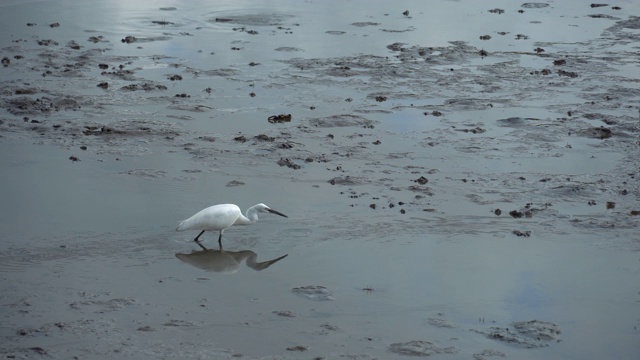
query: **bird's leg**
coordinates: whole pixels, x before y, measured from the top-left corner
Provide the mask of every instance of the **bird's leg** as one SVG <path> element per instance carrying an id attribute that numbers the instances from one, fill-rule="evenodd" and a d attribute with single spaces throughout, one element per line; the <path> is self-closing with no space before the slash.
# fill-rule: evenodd
<path id="1" fill-rule="evenodd" d="M 219 250 L 222 251 L 223 251 L 222 242 L 221 244 L 222 234 L 222 230 L 219 235 L 219 240 L 218 238 L 219 246 Z"/>
<path id="2" fill-rule="evenodd" d="M 204 230 L 200 232 L 198 236 L 195 236 L 197 237 L 193 240 L 198 243 L 199 243 L 199 237 L 205 232 Z"/>
<path id="3" fill-rule="evenodd" d="M 203 250 L 207 251 L 208 249 L 201 244 L 200 242 L 196 242 Z"/>

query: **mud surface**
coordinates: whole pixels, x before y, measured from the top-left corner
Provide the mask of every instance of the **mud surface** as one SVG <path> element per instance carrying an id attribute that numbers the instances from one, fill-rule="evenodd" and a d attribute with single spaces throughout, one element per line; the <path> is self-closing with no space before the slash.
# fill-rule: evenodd
<path id="1" fill-rule="evenodd" d="M 0 7 L 0 165 L 0 238 L 1 355 L 10 358 L 317 358 L 400 359 L 421 356 L 476 359 L 599 358 L 636 359 L 640 351 L 639 278 L 640 172 L 640 6 L 631 1 L 603 4 L 580 2 L 444 1 L 396 5 L 381 1 L 332 4 L 282 1 L 270 5 L 196 2 L 161 7 L 153 2 L 3 3 Z M 225 231 L 225 252 L 202 250 L 192 241 L 196 234 L 173 232 L 177 222 L 214 203 L 235 203 L 244 209 L 261 201 L 289 215 L 287 219 L 264 215 L 256 225 Z M 216 247 L 216 233 L 203 234 L 204 246 Z"/>

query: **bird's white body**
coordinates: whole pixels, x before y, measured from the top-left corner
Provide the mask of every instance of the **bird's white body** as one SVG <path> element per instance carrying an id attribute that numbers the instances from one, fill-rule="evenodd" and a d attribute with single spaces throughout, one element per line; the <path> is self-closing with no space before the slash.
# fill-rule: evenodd
<path id="1" fill-rule="evenodd" d="M 236 224 L 236 221 L 240 220 L 238 224 L 248 224 L 257 221 L 257 214 L 254 221 L 252 222 L 242 214 L 241 210 L 236 204 L 220 204 L 208 207 L 198 212 L 189 218 L 180 223 L 176 230 L 178 231 L 191 230 L 222 231 Z"/>
<path id="2" fill-rule="evenodd" d="M 219 231 L 219 241 L 220 249 L 222 250 L 221 238 L 224 231 L 234 225 L 247 225 L 252 224 L 258 221 L 258 212 L 270 212 L 287 218 L 287 216 L 272 209 L 264 204 L 260 203 L 249 208 L 246 212 L 246 216 L 242 214 L 241 210 L 236 204 L 221 204 L 208 207 L 198 212 L 189 218 L 181 222 L 176 229 L 177 231 L 194 230 L 199 230 L 202 232 L 193 240 L 199 243 L 198 239 L 204 231 Z"/>

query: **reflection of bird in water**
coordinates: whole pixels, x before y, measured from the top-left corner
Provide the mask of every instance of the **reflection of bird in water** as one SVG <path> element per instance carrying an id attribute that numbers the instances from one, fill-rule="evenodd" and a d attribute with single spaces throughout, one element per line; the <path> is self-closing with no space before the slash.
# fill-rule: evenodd
<path id="1" fill-rule="evenodd" d="M 234 225 L 249 225 L 258 221 L 258 212 L 267 212 L 279 215 L 287 218 L 287 216 L 270 208 L 264 204 L 260 203 L 249 208 L 244 216 L 239 207 L 234 204 L 222 204 L 211 206 L 200 211 L 189 218 L 181 222 L 176 229 L 177 231 L 192 230 L 202 230 L 194 240 L 201 247 L 206 250 L 200 243 L 198 239 L 205 231 L 219 231 L 219 249 L 222 250 L 222 245 L 221 241 L 224 230 Z"/>
<path id="2" fill-rule="evenodd" d="M 242 262 L 246 259 L 246 265 L 251 268 L 257 271 L 263 270 L 282 259 L 288 256 L 288 254 L 269 261 L 257 262 L 257 254 L 251 250 L 235 251 L 225 251 L 219 250 L 205 249 L 198 251 L 193 250 L 190 254 L 177 253 L 176 257 L 182 261 L 195 267 L 207 271 L 215 272 L 234 273 L 238 270 Z"/>

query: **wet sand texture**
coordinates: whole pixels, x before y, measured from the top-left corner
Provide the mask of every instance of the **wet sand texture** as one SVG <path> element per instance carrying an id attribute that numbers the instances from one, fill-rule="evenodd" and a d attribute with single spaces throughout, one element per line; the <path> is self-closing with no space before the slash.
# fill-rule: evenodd
<path id="1" fill-rule="evenodd" d="M 256 359 L 402 359 L 422 357 L 457 359 L 529 359 L 552 358 L 637 359 L 640 353 L 638 300 L 640 196 L 639 172 L 640 146 L 640 5 L 634 1 L 592 2 L 435 1 L 398 4 L 382 1 L 245 3 L 196 1 L 161 4 L 154 2 L 3 2 L 0 6 L 0 310 L 0 356 L 7 358 Z M 225 232 L 224 251 L 200 249 L 192 240 L 196 234 L 174 232 L 177 222 L 212 204 L 233 203 L 244 209 L 262 201 L 289 215 L 289 219 L 262 216 L 259 223 Z M 203 246 L 217 249 L 215 231 L 203 234 Z"/>

